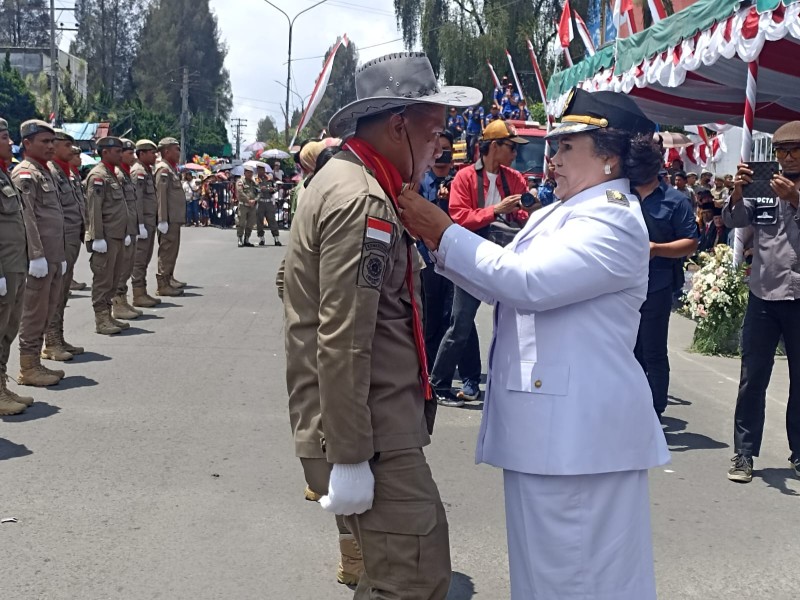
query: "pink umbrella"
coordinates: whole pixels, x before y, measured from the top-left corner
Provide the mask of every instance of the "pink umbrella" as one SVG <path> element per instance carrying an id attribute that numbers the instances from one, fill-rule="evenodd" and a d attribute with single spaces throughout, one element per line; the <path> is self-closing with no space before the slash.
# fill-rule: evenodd
<path id="1" fill-rule="evenodd" d="M 182 169 L 185 170 L 197 172 L 205 172 L 208 170 L 202 165 L 191 163 L 187 163 L 183 165 Z"/>

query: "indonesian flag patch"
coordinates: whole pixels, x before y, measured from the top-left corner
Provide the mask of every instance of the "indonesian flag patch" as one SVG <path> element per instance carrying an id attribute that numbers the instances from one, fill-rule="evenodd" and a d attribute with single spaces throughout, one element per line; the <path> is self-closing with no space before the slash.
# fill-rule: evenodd
<path id="1" fill-rule="evenodd" d="M 365 238 L 379 241 L 389 245 L 391 242 L 391 237 L 393 230 L 393 224 L 388 221 L 373 217 L 367 217 L 367 222 Z"/>
<path id="2" fill-rule="evenodd" d="M 31 173 L 27 171 L 23 172 L 20 172 L 19 177 L 20 179 L 25 180 L 31 180 L 33 177 Z"/>
<path id="3" fill-rule="evenodd" d="M 387 265 L 394 227 L 391 222 L 375 217 L 367 216 L 360 263 L 357 278 L 357 287 L 376 289 L 381 289 Z"/>

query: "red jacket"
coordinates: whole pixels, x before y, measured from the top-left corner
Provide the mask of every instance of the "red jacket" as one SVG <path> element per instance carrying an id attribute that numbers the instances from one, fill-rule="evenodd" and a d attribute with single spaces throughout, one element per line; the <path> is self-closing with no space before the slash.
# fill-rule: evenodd
<path id="1" fill-rule="evenodd" d="M 489 225 L 495 218 L 493 206 L 478 208 L 477 184 L 477 175 L 474 164 L 460 170 L 456 175 L 451 186 L 449 198 L 449 213 L 454 222 L 472 231 L 477 231 Z M 502 199 L 506 196 L 503 190 L 501 174 L 504 174 L 511 195 L 522 194 L 528 191 L 526 182 L 522 175 L 517 171 L 501 165 L 496 182 Z M 510 214 L 510 218 L 521 223 L 525 222 L 529 215 L 527 211 L 521 209 Z M 489 199 L 489 179 L 484 173 L 484 198 Z"/>

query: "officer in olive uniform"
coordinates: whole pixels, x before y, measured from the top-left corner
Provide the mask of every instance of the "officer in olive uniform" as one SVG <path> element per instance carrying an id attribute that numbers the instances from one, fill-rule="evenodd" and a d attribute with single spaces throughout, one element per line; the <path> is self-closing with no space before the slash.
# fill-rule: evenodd
<path id="1" fill-rule="evenodd" d="M 18 332 L 21 317 L 28 265 L 27 256 L 27 246 L 21 199 L 9 176 L 8 171 L 12 158 L 11 146 L 13 142 L 9 133 L 7 120 L 0 118 L 0 416 L 6 416 L 20 413 L 33 403 L 33 398 L 20 396 L 7 388 L 7 364 L 10 354 L 11 346 Z"/>
<path id="2" fill-rule="evenodd" d="M 182 295 L 186 284 L 175 279 L 174 272 L 180 246 L 181 228 L 186 218 L 185 198 L 178 170 L 178 163 L 180 156 L 180 143 L 174 138 L 168 137 L 161 139 L 158 146 L 162 159 L 156 163 L 155 170 L 156 194 L 158 205 L 158 231 L 159 247 L 158 252 L 157 295 L 171 297 Z"/>
<path id="3" fill-rule="evenodd" d="M 275 246 L 280 246 L 282 245 L 279 239 L 279 232 L 277 220 L 277 204 L 273 197 L 275 189 L 270 177 L 262 165 L 257 168 L 257 177 L 256 179 L 259 189 L 257 208 L 257 235 L 259 239 L 259 246 L 265 246 L 265 239 L 264 224 L 265 218 L 274 239 Z"/>
<path id="4" fill-rule="evenodd" d="M 73 155 L 73 137 L 61 130 L 55 130 L 54 159 L 48 164 L 58 190 L 64 219 L 64 231 L 67 268 L 63 278 L 61 296 L 54 316 L 45 334 L 45 345 L 41 354 L 42 358 L 60 361 L 71 360 L 74 355 L 82 354 L 85 349 L 67 343 L 64 338 L 64 318 L 65 310 L 70 293 L 72 279 L 85 232 L 85 206 L 82 193 L 75 191 L 80 188 L 80 180 L 74 174 L 70 161 Z"/>
<path id="5" fill-rule="evenodd" d="M 99 139 L 96 146 L 102 160 L 89 172 L 86 180 L 88 224 L 86 234 L 87 247 L 91 252 L 90 265 L 93 275 L 92 298 L 97 334 L 112 335 L 130 327 L 128 323 L 114 319 L 111 314 L 112 301 L 117 291 L 120 277 L 124 267 L 124 247 L 131 242 L 128 232 L 128 211 L 122 184 L 116 175 L 121 159 L 123 142 L 117 137 L 106 137 Z"/>
<path id="6" fill-rule="evenodd" d="M 74 191 L 83 208 L 84 220 L 84 236 L 87 219 L 85 208 L 86 204 L 85 196 L 85 192 L 83 187 L 80 173 L 80 169 L 82 165 L 81 154 L 81 148 L 73 144 L 70 165 L 73 176 Z M 87 283 L 77 281 L 73 278 L 69 288 L 73 291 L 79 291 L 87 289 Z"/>
<path id="7" fill-rule="evenodd" d="M 253 176 L 255 171 L 252 166 L 244 166 L 244 177 L 240 178 L 236 184 L 237 200 L 238 204 L 237 211 L 237 234 L 239 247 L 253 247 L 249 239 L 253 229 L 256 225 L 257 211 L 256 203 L 260 192 L 259 187 Z"/>
<path id="8" fill-rule="evenodd" d="M 47 163 L 53 158 L 55 135 L 53 128 L 42 120 L 28 120 L 21 125 L 21 133 L 26 157 L 13 172 L 12 179 L 22 197 L 25 224 L 27 236 L 29 264 L 19 339 L 21 370 L 17 381 L 22 385 L 45 386 L 57 384 L 64 376 L 64 371 L 48 369 L 41 364 L 40 355 L 46 330 L 55 314 L 61 298 L 63 276 L 67 267 L 64 230 L 64 219 L 58 189 Z"/>
<path id="9" fill-rule="evenodd" d="M 137 242 L 132 277 L 133 299 L 133 306 L 138 307 L 150 308 L 160 304 L 159 300 L 148 295 L 146 289 L 147 269 L 153 255 L 158 212 L 158 205 L 153 170 L 156 160 L 157 145 L 153 142 L 145 139 L 137 141 L 136 146 L 137 161 L 131 169 L 131 174 L 135 187 L 136 193 L 137 211 L 141 217 L 139 238 Z"/>
<path id="10" fill-rule="evenodd" d="M 128 302 L 127 296 L 128 288 L 127 282 L 132 275 L 137 244 L 137 237 L 147 234 L 143 227 L 143 216 L 140 212 L 137 203 L 136 189 L 131 176 L 131 169 L 136 160 L 135 153 L 135 145 L 131 140 L 122 138 L 123 150 L 120 164 L 117 170 L 117 176 L 122 185 L 127 209 L 128 221 L 126 232 L 130 241 L 123 250 L 123 267 L 118 286 L 117 293 L 112 301 L 112 314 L 115 319 L 131 320 L 142 316 L 143 312 L 132 307 Z"/>

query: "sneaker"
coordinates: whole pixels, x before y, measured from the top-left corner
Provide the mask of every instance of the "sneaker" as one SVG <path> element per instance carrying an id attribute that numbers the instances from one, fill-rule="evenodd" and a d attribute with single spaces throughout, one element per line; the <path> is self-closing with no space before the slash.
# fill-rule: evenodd
<path id="1" fill-rule="evenodd" d="M 753 463 L 753 458 L 739 454 L 738 454 L 731 459 L 733 465 L 728 472 L 728 479 L 735 482 L 744 483 L 748 483 L 752 481 Z"/>
<path id="2" fill-rule="evenodd" d="M 444 406 L 458 408 L 463 407 L 465 403 L 463 399 L 458 398 L 454 396 L 451 390 L 445 390 L 441 391 L 435 391 L 437 404 Z"/>
<path id="3" fill-rule="evenodd" d="M 794 471 L 795 475 L 799 478 L 800 478 L 800 457 L 790 457 L 789 460 L 790 464 Z"/>
<path id="4" fill-rule="evenodd" d="M 463 381 L 462 389 L 458 392 L 457 397 L 467 401 L 475 401 L 480 398 L 481 392 L 478 383 L 470 380 Z"/>

